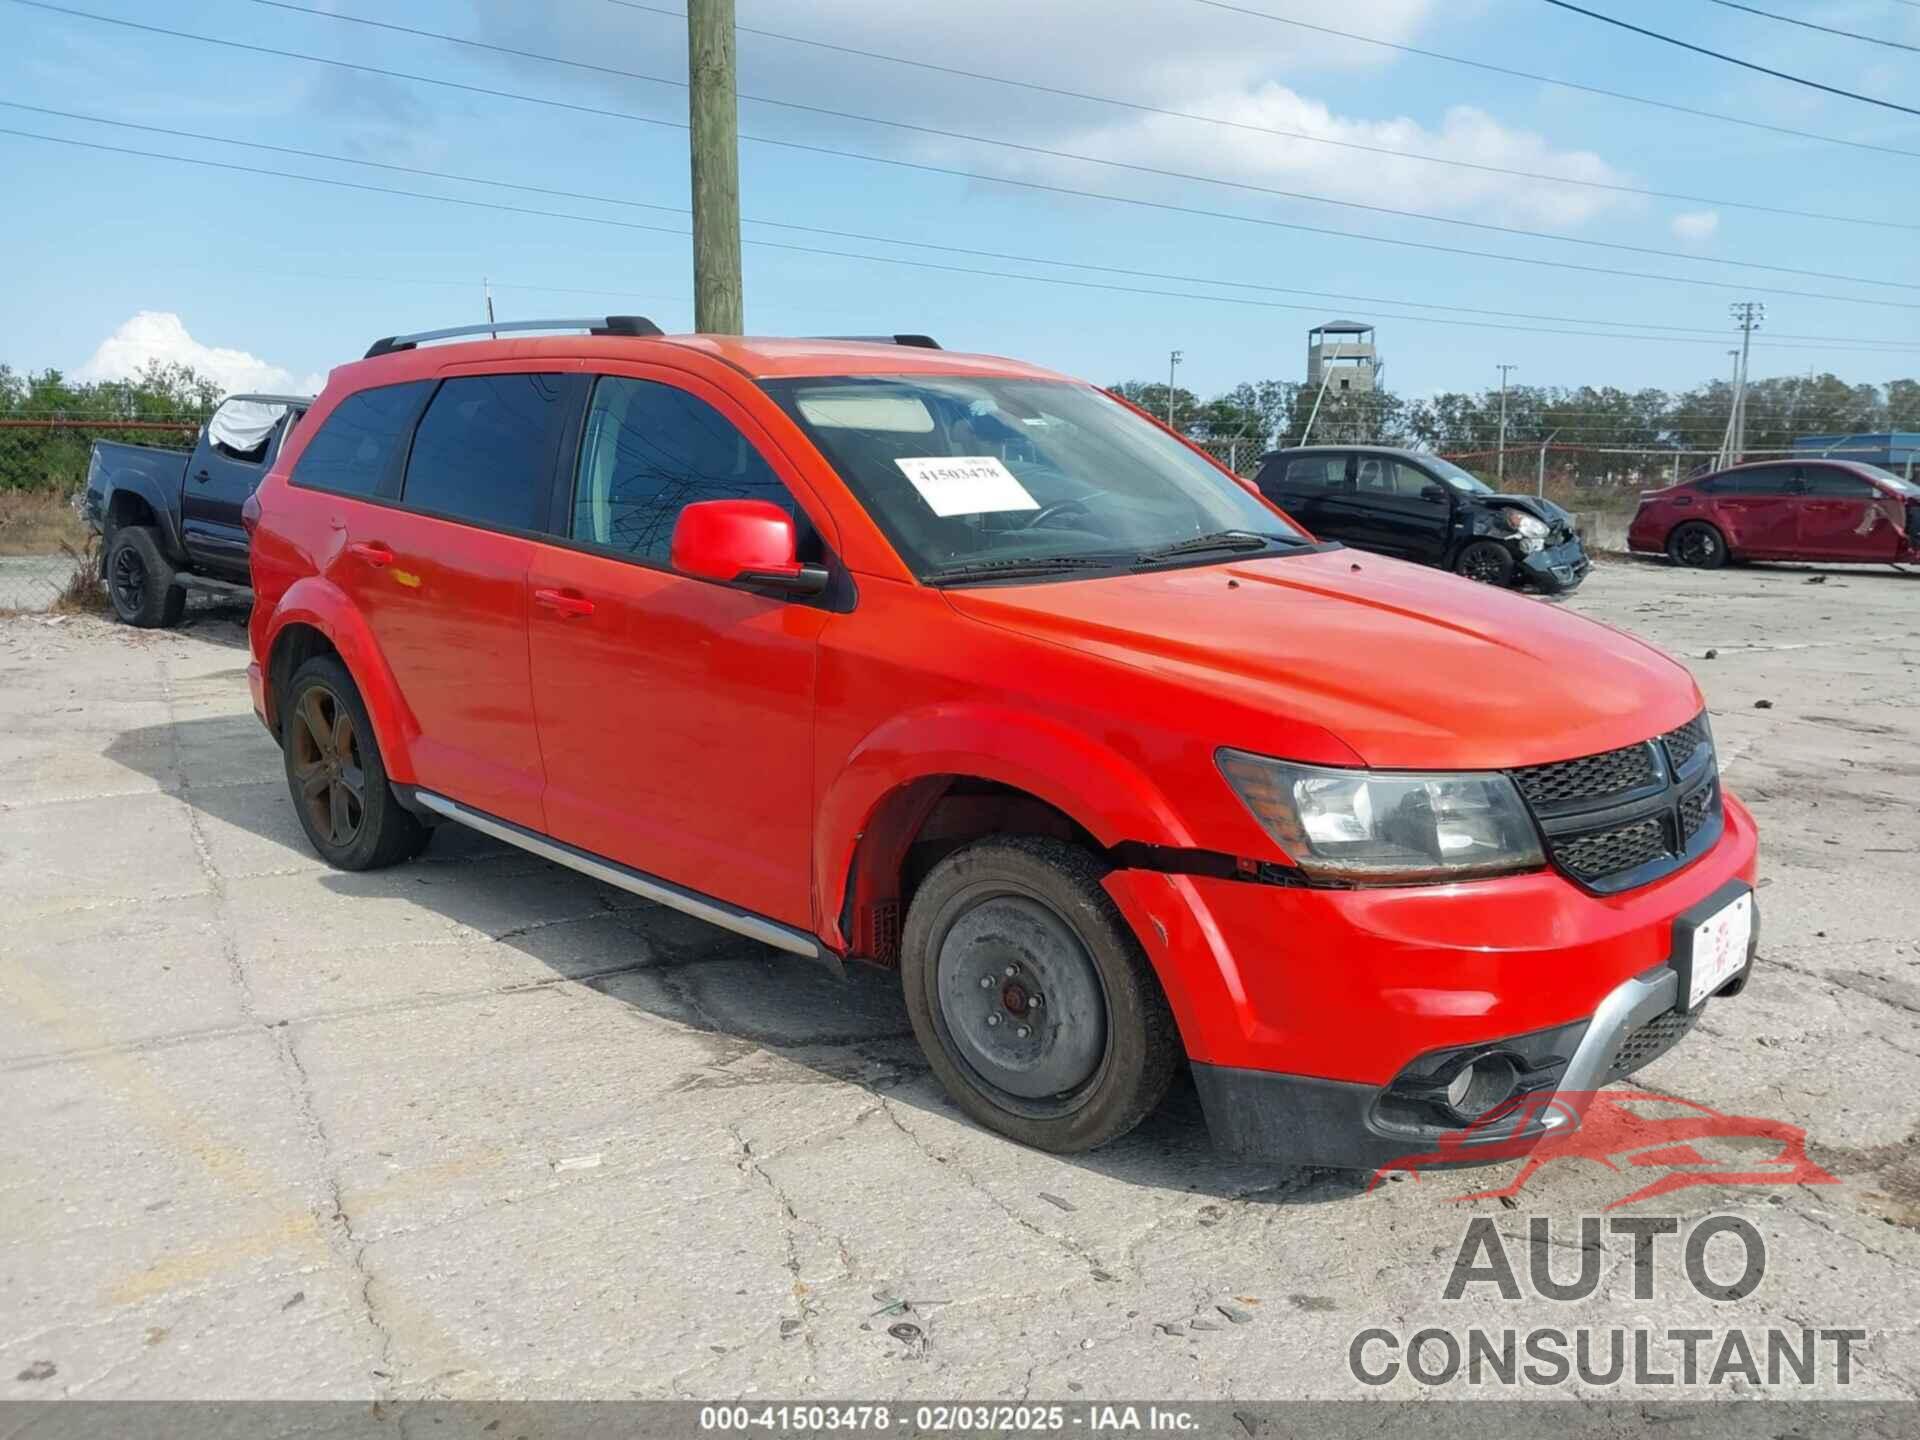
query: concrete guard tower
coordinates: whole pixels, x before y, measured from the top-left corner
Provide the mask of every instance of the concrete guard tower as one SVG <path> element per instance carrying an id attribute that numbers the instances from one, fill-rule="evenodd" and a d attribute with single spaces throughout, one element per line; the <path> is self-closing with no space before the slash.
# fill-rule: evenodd
<path id="1" fill-rule="evenodd" d="M 1313 328 L 1308 332 L 1307 383 L 1317 394 L 1324 387 L 1329 393 L 1370 393 L 1375 390 L 1380 364 L 1374 340 L 1374 326 L 1354 321 L 1331 321 Z"/>

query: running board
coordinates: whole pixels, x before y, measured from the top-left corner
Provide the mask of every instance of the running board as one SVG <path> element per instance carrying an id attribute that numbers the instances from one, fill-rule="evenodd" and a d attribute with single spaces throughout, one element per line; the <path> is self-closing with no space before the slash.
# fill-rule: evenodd
<path id="1" fill-rule="evenodd" d="M 421 808 L 588 876 L 706 922 L 788 952 L 814 959 L 838 959 L 827 954 L 813 937 L 781 923 L 566 844 L 491 815 L 475 811 L 432 792 L 415 789 L 411 797 Z"/>

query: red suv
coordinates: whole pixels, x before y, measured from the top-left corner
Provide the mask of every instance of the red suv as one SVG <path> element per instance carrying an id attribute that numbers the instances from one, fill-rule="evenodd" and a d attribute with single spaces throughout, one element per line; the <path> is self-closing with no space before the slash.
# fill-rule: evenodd
<path id="1" fill-rule="evenodd" d="M 1371 1168 L 1545 1090 L 1589 1092 L 1644 1063 L 1686 1033 L 1708 998 L 1743 985 L 1757 935 L 1753 820 L 1721 787 L 1700 690 L 1675 661 L 1600 624 L 1457 577 L 1319 542 L 1182 439 L 1101 390 L 1016 361 L 944 352 L 923 336 L 877 341 L 665 337 L 646 321 L 614 316 L 578 335 L 427 345 L 465 331 L 391 338 L 336 372 L 251 505 L 253 703 L 280 744 L 300 821 L 326 861 L 353 870 L 405 860 L 443 823 L 461 824 L 796 955 L 898 968 L 917 1038 L 956 1103 L 983 1124 L 1047 1150 L 1085 1150 L 1134 1127 L 1189 1059 L 1217 1144 L 1282 1161 Z"/>
<path id="2" fill-rule="evenodd" d="M 1852 462 L 1780 460 L 1744 464 L 1643 495 L 1629 530 L 1629 548 L 1636 552 L 1668 554 L 1677 564 L 1715 569 L 1732 560 L 1790 560 L 1892 564 L 1920 562 L 1920 486 L 1877 466 Z"/>

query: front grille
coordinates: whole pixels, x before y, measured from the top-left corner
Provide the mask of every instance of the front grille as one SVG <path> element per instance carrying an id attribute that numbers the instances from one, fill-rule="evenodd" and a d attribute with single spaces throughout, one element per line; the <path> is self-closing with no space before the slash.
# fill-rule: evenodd
<path id="1" fill-rule="evenodd" d="M 1704 712 L 1685 725 L 1666 733 L 1662 738 L 1673 768 L 1677 772 L 1686 770 L 1701 747 L 1710 745 L 1711 739 L 1706 716 Z"/>
<path id="2" fill-rule="evenodd" d="M 1590 890 L 1607 894 L 1649 882 L 1700 855 L 1719 836 L 1722 815 L 1710 729 L 1704 712 L 1685 725 L 1638 744 L 1592 755 L 1514 770 L 1511 776 L 1540 826 L 1550 858 L 1566 874 Z"/>
<path id="3" fill-rule="evenodd" d="M 1662 821 L 1655 817 L 1611 829 L 1581 835 L 1554 845 L 1555 857 L 1562 866 L 1582 880 L 1596 880 L 1635 869 L 1642 865 L 1670 854 Z"/>
<path id="4" fill-rule="evenodd" d="M 1525 800 L 1538 807 L 1553 807 L 1576 801 L 1605 799 L 1659 782 L 1652 750 L 1646 743 L 1642 743 L 1599 754 L 1526 768 L 1512 772 Z"/>
<path id="5" fill-rule="evenodd" d="M 1718 810 L 1717 784 L 1710 784 L 1695 791 L 1682 800 L 1679 809 L 1681 838 L 1683 845 L 1692 840 L 1702 827 Z"/>
<path id="6" fill-rule="evenodd" d="M 1698 1014 L 1675 1009 L 1665 1012 L 1628 1033 L 1621 1043 L 1608 1067 L 1608 1079 L 1617 1079 L 1628 1075 L 1650 1063 L 1675 1045 L 1691 1031 L 1698 1019 Z"/>

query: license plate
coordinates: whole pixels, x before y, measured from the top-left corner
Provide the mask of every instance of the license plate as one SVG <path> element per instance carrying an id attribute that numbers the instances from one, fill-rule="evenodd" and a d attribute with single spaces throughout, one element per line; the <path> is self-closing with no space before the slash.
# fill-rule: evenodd
<path id="1" fill-rule="evenodd" d="M 1695 927 L 1693 935 L 1689 993 L 1686 1009 L 1692 1010 L 1739 972 L 1746 962 L 1752 932 L 1753 914 L 1753 896 L 1747 892 Z"/>

